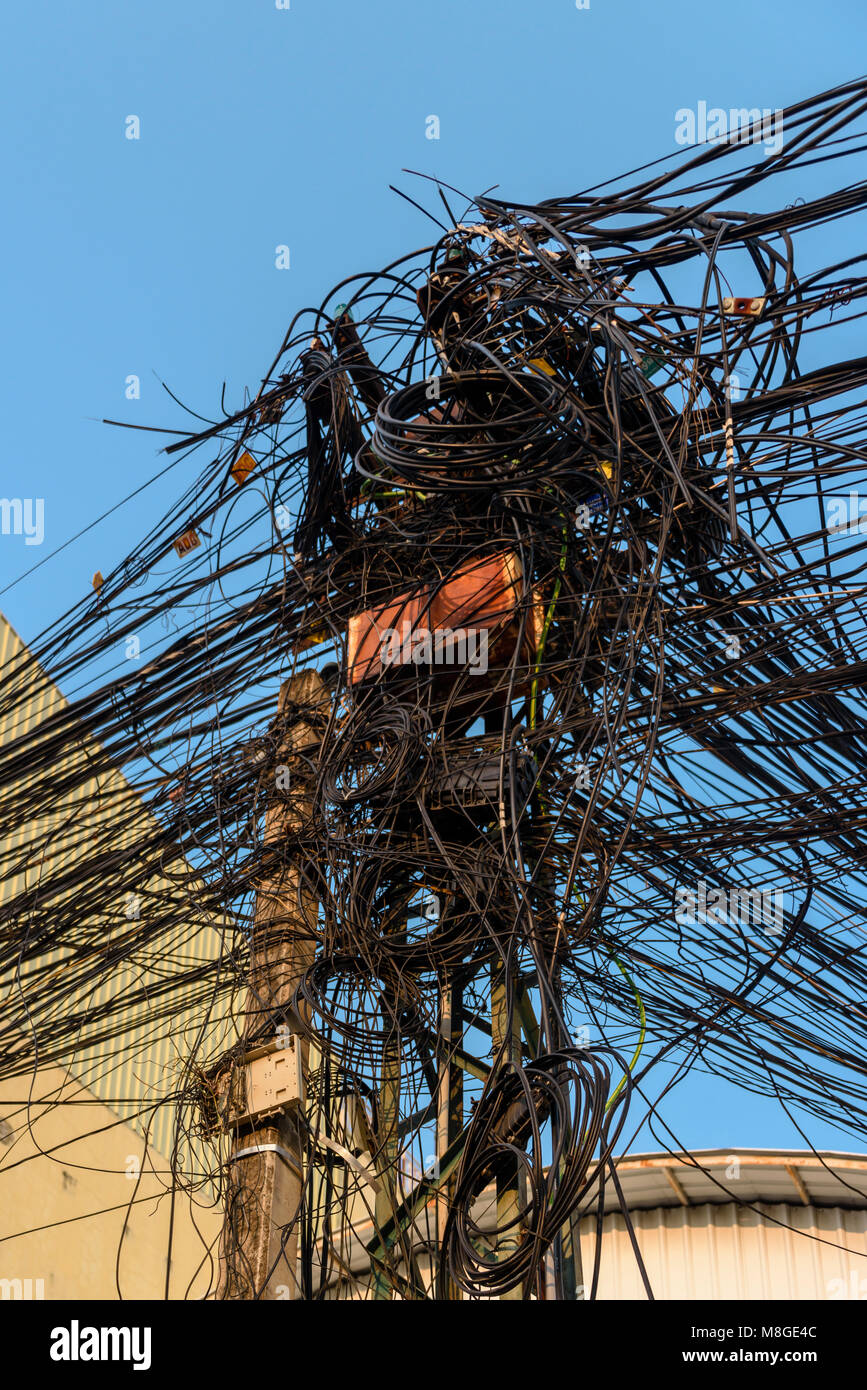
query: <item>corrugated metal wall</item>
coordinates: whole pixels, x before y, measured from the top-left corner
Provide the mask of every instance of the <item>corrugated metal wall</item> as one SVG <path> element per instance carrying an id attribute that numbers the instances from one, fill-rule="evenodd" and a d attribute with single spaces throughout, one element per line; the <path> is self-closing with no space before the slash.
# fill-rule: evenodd
<path id="1" fill-rule="evenodd" d="M 867 1211 L 782 1204 L 757 1204 L 757 1211 L 732 1204 L 708 1204 L 688 1207 L 660 1207 L 630 1214 L 655 1298 L 662 1299 L 712 1299 L 823 1300 L 867 1296 Z M 604 1220 L 601 1271 L 597 1297 L 605 1299 L 642 1299 L 646 1297 L 625 1223 L 621 1215 L 609 1215 Z M 595 1249 L 595 1218 L 587 1218 L 580 1227 L 585 1282 L 590 1283 Z"/>
<path id="2" fill-rule="evenodd" d="M 157 935 L 158 961 L 152 947 L 140 947 L 95 988 L 87 984 L 70 992 L 67 971 L 86 968 L 89 959 L 130 930 L 125 883 L 118 879 L 116 905 L 104 921 L 83 920 L 77 942 L 45 954 L 37 963 L 58 985 L 57 1015 L 69 1017 L 79 1008 L 83 1013 L 79 1043 L 73 1057 L 56 1059 L 115 1110 L 143 1132 L 149 1117 L 136 1118 L 136 1111 L 170 1093 L 178 1083 L 205 1016 L 201 1002 L 190 1007 L 185 991 L 180 986 L 170 1020 L 152 1021 L 146 993 L 176 965 L 179 975 L 196 963 L 217 959 L 224 948 L 219 923 L 208 924 L 200 914 L 190 913 L 187 921 Z M 0 903 L 27 885 L 31 888 L 86 855 L 97 841 L 100 854 L 121 850 L 154 823 L 143 803 L 118 771 L 112 770 L 67 791 L 65 787 L 87 758 L 88 746 L 85 741 L 57 767 L 57 796 L 51 816 L 31 821 L 25 829 L 3 834 L 2 801 L 9 788 L 0 790 L 0 850 L 5 858 L 13 850 L 22 869 L 13 880 L 0 883 Z M 17 634 L 0 614 L 0 669 L 12 661 L 26 670 L 27 696 L 13 716 L 0 716 L 0 746 L 22 736 L 67 703 L 30 656 Z M 141 998 L 112 1028 L 111 1037 L 89 1042 L 100 1030 L 97 1011 L 112 997 L 135 986 Z M 171 1155 L 174 1142 L 174 1111 L 163 1106 L 150 1128 L 150 1141 L 163 1155 Z M 206 1043 L 199 1040 L 199 1056 L 213 1055 L 226 1045 L 226 1001 L 214 1011 Z M 174 891 L 166 879 L 153 880 L 147 887 L 160 894 L 176 891 L 179 901 L 189 905 L 196 880 L 191 870 L 189 883 Z M 0 1006 L 13 999 L 17 987 L 14 972 L 0 979 Z M 27 847 L 43 840 L 51 832 L 50 851 L 28 856 Z M 31 964 L 22 975 L 25 992 L 27 974 L 35 967 Z"/>

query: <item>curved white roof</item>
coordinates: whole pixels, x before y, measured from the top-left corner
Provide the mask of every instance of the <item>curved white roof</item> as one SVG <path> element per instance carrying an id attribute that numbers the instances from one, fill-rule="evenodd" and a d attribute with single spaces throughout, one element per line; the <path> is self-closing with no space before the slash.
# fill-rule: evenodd
<path id="1" fill-rule="evenodd" d="M 670 1206 L 695 1206 L 708 1203 L 743 1202 L 779 1203 L 863 1209 L 867 1208 L 867 1154 L 826 1151 L 735 1148 L 699 1150 L 686 1153 L 627 1154 L 616 1159 L 618 1176 L 630 1210 Z M 606 1184 L 605 1211 L 620 1209 L 612 1183 Z"/>

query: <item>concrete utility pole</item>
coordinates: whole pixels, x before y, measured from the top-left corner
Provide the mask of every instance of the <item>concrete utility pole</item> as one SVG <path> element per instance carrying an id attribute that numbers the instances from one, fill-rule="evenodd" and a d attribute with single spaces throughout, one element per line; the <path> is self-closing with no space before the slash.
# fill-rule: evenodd
<path id="1" fill-rule="evenodd" d="M 229 1116 L 235 1138 L 229 1172 L 227 1199 L 220 1253 L 219 1299 L 289 1299 L 298 1297 L 298 1217 L 304 1182 L 302 1159 L 304 1148 L 300 1114 L 308 1052 L 291 1021 L 263 1036 L 263 1024 L 278 1019 L 315 955 L 317 900 L 301 884 L 300 868 L 284 860 L 279 872 L 258 886 L 251 945 L 250 983 L 245 1012 L 243 1067 L 232 1084 Z M 264 846 L 292 840 L 312 815 L 312 781 L 304 771 L 305 761 L 318 747 L 322 722 L 330 707 L 330 695 L 318 672 L 309 670 L 291 678 L 281 686 L 277 719 L 286 725 L 272 776 L 283 766 L 287 788 L 282 801 L 272 805 L 266 813 Z"/>
<path id="2" fill-rule="evenodd" d="M 441 1159 L 459 1138 L 464 1126 L 463 1114 L 464 1108 L 463 1074 L 453 1050 L 463 1044 L 463 992 L 453 975 L 441 991 L 441 1015 L 437 1097 L 437 1159 Z M 456 1189 L 456 1180 L 454 1174 L 440 1186 L 437 1202 L 437 1236 L 440 1249 L 445 1237 L 448 1218 Z M 460 1289 L 449 1279 L 447 1286 L 448 1298 L 453 1301 L 460 1301 Z M 435 1281 L 437 1271 L 432 1267 L 432 1276 Z"/>
<path id="3" fill-rule="evenodd" d="M 498 960 L 491 966 L 491 1008 L 492 1050 L 495 1057 L 502 1051 L 505 1062 L 515 1065 L 521 1065 L 521 1037 L 520 1020 L 516 1006 L 514 971 Z M 521 1178 L 516 1160 L 508 1173 L 498 1177 L 496 1185 L 496 1223 L 500 1233 L 497 1245 L 498 1261 L 505 1261 L 517 1251 L 520 1242 Z M 504 1301 L 520 1301 L 523 1296 L 523 1287 L 519 1284 L 499 1296 Z M 512 996 L 512 1009 L 508 1008 L 510 991 Z"/>

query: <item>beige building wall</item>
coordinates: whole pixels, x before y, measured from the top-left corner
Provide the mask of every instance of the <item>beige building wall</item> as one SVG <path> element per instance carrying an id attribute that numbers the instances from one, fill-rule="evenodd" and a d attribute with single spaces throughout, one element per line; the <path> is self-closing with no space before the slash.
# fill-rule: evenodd
<path id="1" fill-rule="evenodd" d="M 48 1299 L 164 1298 L 171 1221 L 170 1298 L 202 1297 L 213 1280 L 210 1253 L 221 1223 L 203 1171 L 213 1172 L 221 1160 L 208 1144 L 185 1136 L 176 1155 L 180 1181 L 172 1202 L 168 1157 L 174 1148 L 177 1108 L 170 1098 L 186 1085 L 190 1056 L 201 1062 L 222 1052 L 238 1031 L 212 982 L 190 987 L 179 983 L 192 968 L 221 958 L 225 944 L 221 923 L 202 914 L 194 871 L 178 860 L 171 865 L 173 882 L 158 876 L 136 886 L 141 904 L 121 879 L 100 916 L 82 916 L 68 941 L 0 977 L 0 1011 L 7 1009 L 7 1034 L 17 1075 L 0 1082 L 0 1300 L 19 1295 L 15 1279 L 42 1281 L 30 1287 Z M 155 826 L 146 805 L 117 769 L 108 767 L 74 787 L 75 775 L 96 747 L 83 740 L 57 768 L 57 795 L 49 811 L 0 836 L 0 904 L 25 888 L 39 888 L 40 912 L 51 918 L 52 904 L 69 903 L 68 891 L 54 897 L 56 876 L 92 853 L 117 856 Z M 20 682 L 19 709 L 0 718 L 0 746 L 31 732 L 67 703 L 0 614 L 0 669 Z M 42 1053 L 37 1078 L 27 1071 L 33 1048 L 24 1033 L 10 1032 L 8 1020 L 19 1015 L 31 981 L 54 986 L 56 1001 L 39 1017 L 55 1019 L 66 1050 L 53 1059 Z M 156 928 L 153 944 L 140 945 L 140 928 L 167 898 L 177 902 L 175 926 Z M 124 995 L 136 1000 L 106 1028 L 100 1012 Z M 0 825 L 5 801 L 27 784 L 0 787 Z M 26 913 L 10 927 L 23 934 L 32 928 Z M 76 1018 L 76 1046 L 69 1048 L 67 1019 Z M 116 951 L 119 963 L 107 972 L 103 965 L 109 950 Z M 120 1295 L 114 1277 L 119 1252 Z"/>
<path id="2" fill-rule="evenodd" d="M 0 1084 L 0 1300 L 24 1296 L 81 1300 L 164 1299 L 172 1202 L 169 1161 L 89 1091 L 61 1070 L 52 1068 L 39 1073 L 30 1098 L 30 1083 L 13 1080 Z M 169 1288 L 170 1299 L 204 1298 L 211 1279 L 221 1215 L 209 1186 L 190 1172 L 186 1178 L 198 1192 L 175 1191 Z"/>

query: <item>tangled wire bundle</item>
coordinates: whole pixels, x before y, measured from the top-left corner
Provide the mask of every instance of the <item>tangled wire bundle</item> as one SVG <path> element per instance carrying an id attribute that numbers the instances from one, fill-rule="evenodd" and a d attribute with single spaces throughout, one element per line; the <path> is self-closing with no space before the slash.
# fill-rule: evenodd
<path id="1" fill-rule="evenodd" d="M 839 509 L 863 486 L 865 356 L 842 357 L 867 292 L 860 249 L 824 266 L 816 249 L 865 208 L 867 185 L 837 177 L 830 193 L 748 213 L 741 207 L 816 165 L 825 179 L 862 151 L 867 85 L 856 82 L 786 110 L 784 148 L 763 160 L 738 140 L 660 162 L 641 180 L 530 207 L 482 196 L 450 221 L 433 247 L 348 282 L 294 320 L 253 402 L 165 449 L 177 467 L 205 453 L 208 461 L 161 525 L 32 648 L 70 701 L 0 748 L 5 829 L 0 943 L 7 979 L 2 1076 L 23 1075 L 47 1061 L 69 1066 L 136 1003 L 136 980 L 92 1003 L 121 962 L 161 968 L 148 987 L 147 1042 L 169 1031 L 181 1005 L 197 1019 L 196 1040 L 163 1097 L 181 1137 L 204 1133 L 198 1106 L 211 1057 L 207 1024 L 230 1012 L 248 1049 L 285 1027 L 303 1034 L 309 1063 L 302 1200 L 294 1220 L 303 1297 L 328 1297 L 366 1281 L 380 1298 L 569 1294 L 568 1230 L 617 1181 L 610 1155 L 648 1120 L 663 1147 L 681 1146 L 657 1110 L 663 1094 L 694 1066 L 731 1078 L 795 1111 L 865 1134 L 865 741 L 864 527 Z M 34 674 L 27 655 L 3 672 L 0 718 L 23 718 Z M 222 1182 L 218 1145 L 206 1140 L 195 1175 L 176 1162 L 173 1181 L 202 1196 Z M 283 954 L 279 982 L 261 969 L 264 900 L 269 944 Z M 64 833 L 44 823 L 64 765 Z M 134 671 L 118 655 L 131 635 L 148 645 Z M 225 1257 L 244 1285 L 242 1230 Z M 190 944 L 216 935 L 220 948 L 195 957 Z M 122 912 L 129 891 L 144 903 L 134 921 Z M 112 780 L 123 767 L 138 796 Z"/>

